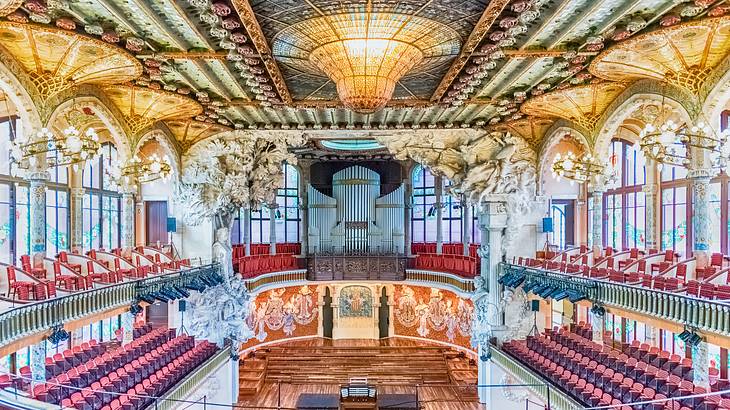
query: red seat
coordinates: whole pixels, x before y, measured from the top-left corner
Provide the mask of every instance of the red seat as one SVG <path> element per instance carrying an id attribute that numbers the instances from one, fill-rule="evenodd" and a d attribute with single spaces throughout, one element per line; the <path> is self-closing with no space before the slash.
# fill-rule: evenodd
<path id="1" fill-rule="evenodd" d="M 15 299 L 16 297 L 21 300 L 28 300 L 35 283 L 30 281 L 18 281 L 16 278 L 15 266 L 9 265 L 6 269 L 7 280 L 9 287 L 8 294 L 7 296 L 12 299 Z"/>

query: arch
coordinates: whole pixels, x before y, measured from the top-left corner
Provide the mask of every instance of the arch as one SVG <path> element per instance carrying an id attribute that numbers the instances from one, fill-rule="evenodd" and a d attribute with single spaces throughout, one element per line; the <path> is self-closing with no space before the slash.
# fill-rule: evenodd
<path id="1" fill-rule="evenodd" d="M 151 140 L 156 140 L 163 148 L 170 158 L 175 180 L 179 180 L 182 172 L 181 159 L 177 149 L 170 136 L 160 128 L 153 128 L 143 135 L 136 144 L 132 152 L 132 156 L 137 155 L 145 144 Z"/>
<path id="2" fill-rule="evenodd" d="M 31 132 L 42 128 L 43 123 L 40 111 L 35 102 L 38 98 L 36 88 L 27 77 L 25 72 L 17 61 L 3 51 L 0 46 L 0 89 L 6 94 L 17 110 L 23 129 Z"/>
<path id="3" fill-rule="evenodd" d="M 550 157 L 557 145 L 567 136 L 574 139 L 578 146 L 582 146 L 587 152 L 593 152 L 585 134 L 578 128 L 568 121 L 564 120 L 558 120 L 551 128 L 546 131 L 545 137 L 539 155 L 537 178 L 537 186 L 539 191 L 542 192 L 545 181 L 544 179 L 550 165 Z"/>
<path id="4" fill-rule="evenodd" d="M 124 121 L 120 121 L 115 109 L 114 106 L 104 102 L 98 95 L 88 93 L 88 91 L 94 91 L 85 86 L 87 92 L 83 94 L 75 96 L 69 96 L 57 104 L 45 125 L 50 128 L 61 116 L 77 104 L 82 104 L 89 107 L 93 110 L 94 114 L 110 132 L 113 141 L 120 155 L 120 160 L 124 161 L 131 156 L 132 152 L 129 140 L 129 131 L 126 127 Z"/>
<path id="5" fill-rule="evenodd" d="M 603 114 L 596 127 L 597 133 L 593 143 L 593 153 L 599 156 L 607 153 L 610 142 L 623 122 L 633 114 L 639 106 L 651 102 L 661 105 L 664 101 L 664 106 L 679 114 L 682 120 L 688 122 L 699 113 L 699 107 L 697 103 L 697 99 L 686 91 L 671 85 L 662 83 L 652 80 L 641 80 L 631 85 L 612 102 Z"/>
<path id="6" fill-rule="evenodd" d="M 727 103 L 730 99 L 730 53 L 725 58 L 722 63 L 715 68 L 709 77 L 703 88 L 704 101 L 702 107 L 702 111 L 709 117 L 705 119 L 714 127 L 719 130 L 719 118 Z"/>

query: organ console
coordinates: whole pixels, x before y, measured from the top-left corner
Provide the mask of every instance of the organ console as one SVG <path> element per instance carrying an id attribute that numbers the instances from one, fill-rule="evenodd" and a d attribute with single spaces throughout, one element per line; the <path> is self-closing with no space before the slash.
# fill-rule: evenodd
<path id="1" fill-rule="evenodd" d="M 377 409 L 377 392 L 375 386 L 369 385 L 366 378 L 351 378 L 349 383 L 340 387 L 340 409 Z"/>

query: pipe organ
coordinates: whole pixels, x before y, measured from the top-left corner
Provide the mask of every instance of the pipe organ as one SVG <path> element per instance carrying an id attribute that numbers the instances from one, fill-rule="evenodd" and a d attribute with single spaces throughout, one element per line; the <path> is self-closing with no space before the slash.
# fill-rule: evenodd
<path id="1" fill-rule="evenodd" d="M 332 178 L 332 197 L 328 196 L 308 184 L 309 240 L 309 253 L 404 253 L 404 189 L 403 184 L 392 192 L 380 197 L 380 176 L 377 172 L 361 166 L 353 166 L 336 172 Z"/>

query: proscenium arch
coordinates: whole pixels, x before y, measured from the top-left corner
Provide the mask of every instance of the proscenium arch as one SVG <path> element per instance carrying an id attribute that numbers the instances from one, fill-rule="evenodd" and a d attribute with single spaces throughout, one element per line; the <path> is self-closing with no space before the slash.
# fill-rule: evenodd
<path id="1" fill-rule="evenodd" d="M 593 153 L 599 156 L 608 153 L 610 142 L 623 122 L 634 113 L 639 106 L 649 102 L 667 105 L 680 116 L 681 120 L 691 124 L 692 118 L 698 116 L 699 106 L 696 98 L 683 89 L 653 80 L 640 80 L 626 89 L 612 102 L 603 114 L 596 127 L 597 133 L 593 145 Z"/>
<path id="2" fill-rule="evenodd" d="M 84 105 L 89 107 L 94 111 L 94 115 L 99 119 L 110 132 L 113 141 L 119 155 L 119 159 L 123 162 L 130 158 L 132 152 L 129 141 L 128 135 L 124 127 L 122 126 L 123 122 L 118 120 L 117 116 L 113 112 L 107 105 L 96 96 L 92 95 L 82 95 L 80 96 L 67 99 L 58 105 L 50 116 L 45 126 L 49 128 L 58 120 L 59 116 L 63 115 L 75 105 Z"/>
<path id="3" fill-rule="evenodd" d="M 542 192 L 542 188 L 545 182 L 545 176 L 549 166 L 551 165 L 550 161 L 550 157 L 554 149 L 566 135 L 569 135 L 577 141 L 578 145 L 583 147 L 587 153 L 594 153 L 585 134 L 571 123 L 565 120 L 559 120 L 547 130 L 543 142 L 539 156 L 537 178 L 537 186 L 539 191 Z"/>
<path id="4" fill-rule="evenodd" d="M 137 143 L 132 153 L 133 156 L 138 154 L 146 143 L 152 140 L 157 141 L 163 148 L 163 149 L 170 158 L 173 172 L 173 179 L 179 181 L 182 171 L 180 155 L 172 142 L 171 143 L 172 137 L 161 129 L 159 128 L 153 128 L 144 134 Z"/>

